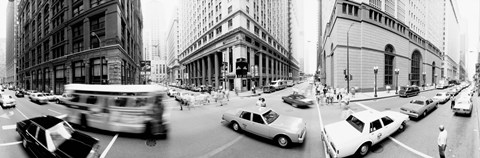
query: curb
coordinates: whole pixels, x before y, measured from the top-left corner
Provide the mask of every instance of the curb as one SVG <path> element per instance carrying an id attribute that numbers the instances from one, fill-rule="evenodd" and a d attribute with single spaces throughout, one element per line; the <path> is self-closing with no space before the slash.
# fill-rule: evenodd
<path id="1" fill-rule="evenodd" d="M 370 98 L 358 99 L 354 100 L 350 100 L 350 102 L 357 102 L 366 101 L 373 100 L 384 99 L 394 97 L 396 97 L 400 95 L 396 94 L 394 95 L 379 97 L 373 98 L 375 97 Z M 434 88 L 432 89 L 431 89 L 420 91 L 420 93 L 426 92 L 428 91 L 437 90 Z M 333 103 L 339 103 L 338 101 L 334 101 Z"/>

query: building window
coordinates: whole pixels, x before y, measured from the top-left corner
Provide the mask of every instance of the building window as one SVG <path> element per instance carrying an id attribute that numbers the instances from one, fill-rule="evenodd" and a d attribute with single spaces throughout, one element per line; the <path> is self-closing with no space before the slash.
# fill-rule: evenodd
<path id="1" fill-rule="evenodd" d="M 102 13 L 102 15 L 96 16 L 91 18 L 90 21 L 90 30 L 96 34 L 96 36 L 90 36 L 91 43 L 90 44 L 91 48 L 95 48 L 100 47 L 100 44 L 103 40 L 105 36 L 105 17 Z M 97 37 L 98 35 L 98 39 Z"/>
<path id="2" fill-rule="evenodd" d="M 229 28 L 233 26 L 233 23 L 231 18 L 229 21 L 228 19 L 228 26 Z"/>
<path id="3" fill-rule="evenodd" d="M 254 32 L 258 37 L 259 33 L 259 28 L 256 26 L 254 26 Z"/>
<path id="4" fill-rule="evenodd" d="M 64 83 L 65 85 L 65 80 L 64 65 L 58 65 L 60 66 L 56 66 L 54 70 L 55 74 L 54 79 L 55 77 L 54 86 L 54 92 L 55 94 L 59 94 L 63 93 Z"/>
<path id="5" fill-rule="evenodd" d="M 49 42 L 48 40 L 44 42 L 43 47 L 44 51 L 43 49 L 44 55 L 44 59 L 45 61 L 49 61 L 50 59 L 50 51 Z"/>
<path id="6" fill-rule="evenodd" d="M 249 8 L 250 7 L 246 6 L 246 11 L 248 15 L 249 12 Z"/>
<path id="7" fill-rule="evenodd" d="M 73 7 L 73 15 L 74 17 L 80 14 L 84 11 L 83 2 L 81 3 L 75 4 Z"/>
<path id="8" fill-rule="evenodd" d="M 78 62 L 74 62 L 72 66 L 73 68 L 73 83 L 85 83 L 85 65 L 83 61 L 76 61 Z"/>
<path id="9" fill-rule="evenodd" d="M 411 85 L 415 85 L 420 86 L 419 84 L 420 78 L 420 74 L 421 60 L 421 56 L 420 52 L 416 51 L 414 51 L 412 55 L 411 66 L 411 70 L 410 79 Z"/>
<path id="10" fill-rule="evenodd" d="M 232 11 L 232 6 L 229 6 L 228 9 L 228 13 L 231 13 Z"/>
<path id="11" fill-rule="evenodd" d="M 106 84 L 107 76 L 107 62 L 105 58 L 103 57 L 101 58 L 97 58 L 93 59 L 90 61 L 91 65 L 90 71 L 91 81 L 90 79 L 91 84 Z"/>
<path id="12" fill-rule="evenodd" d="M 250 20 L 247 20 L 247 30 L 249 30 L 250 26 Z"/>
<path id="13" fill-rule="evenodd" d="M 385 80 L 384 82 L 385 86 L 388 85 L 392 85 L 393 83 L 393 65 L 394 57 L 393 55 L 385 54 L 385 76 L 384 80 Z"/>
<path id="14" fill-rule="evenodd" d="M 95 7 L 106 2 L 108 0 L 92 0 L 90 1 L 91 7 L 91 8 Z"/>
<path id="15" fill-rule="evenodd" d="M 220 25 L 216 30 L 216 34 L 219 35 L 222 33 L 222 26 Z"/>
<path id="16" fill-rule="evenodd" d="M 73 45 L 73 52 L 78 52 L 83 50 L 83 23 L 80 23 L 80 24 L 72 26 Z"/>

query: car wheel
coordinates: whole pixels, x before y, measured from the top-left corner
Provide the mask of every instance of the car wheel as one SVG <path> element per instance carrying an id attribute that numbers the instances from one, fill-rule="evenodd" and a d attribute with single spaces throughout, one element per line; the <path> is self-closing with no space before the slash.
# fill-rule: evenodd
<path id="1" fill-rule="evenodd" d="M 27 148 L 27 144 L 28 145 L 26 140 L 27 139 L 23 138 L 22 143 L 23 147 L 26 148 Z"/>
<path id="2" fill-rule="evenodd" d="M 54 101 L 58 104 L 60 104 L 60 101 L 57 99 Z"/>
<path id="3" fill-rule="evenodd" d="M 240 132 L 241 130 L 241 129 L 239 125 L 237 122 L 233 122 L 232 127 L 233 130 L 237 132 Z"/>
<path id="4" fill-rule="evenodd" d="M 295 103 L 292 103 L 292 106 L 296 108 L 299 106 Z"/>
<path id="5" fill-rule="evenodd" d="M 401 132 L 405 130 L 406 123 L 404 122 L 402 122 L 398 130 L 398 132 Z"/>
<path id="6" fill-rule="evenodd" d="M 358 155 L 362 157 L 368 154 L 370 146 L 370 145 L 369 143 L 365 143 L 361 145 L 357 151 L 357 155 Z"/>
<path id="7" fill-rule="evenodd" d="M 423 117 L 426 117 L 427 113 L 425 110 L 423 113 Z"/>
<path id="8" fill-rule="evenodd" d="M 290 145 L 290 141 L 288 137 L 281 135 L 282 136 L 278 136 L 276 140 L 278 145 L 283 148 L 285 148 L 289 146 Z"/>

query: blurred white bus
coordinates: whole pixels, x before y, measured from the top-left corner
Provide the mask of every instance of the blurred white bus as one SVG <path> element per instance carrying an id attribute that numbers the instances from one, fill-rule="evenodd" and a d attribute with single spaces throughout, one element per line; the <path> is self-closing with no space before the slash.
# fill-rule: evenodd
<path id="1" fill-rule="evenodd" d="M 104 130 L 119 132 L 146 134 L 148 136 L 162 136 L 166 137 L 168 129 L 168 120 L 169 116 L 163 100 L 166 99 L 166 88 L 156 85 L 97 85 L 75 84 L 64 85 L 66 93 L 72 95 L 71 99 L 65 101 L 65 105 L 69 108 L 69 113 L 66 120 L 73 123 L 81 125 L 83 127 L 91 127 Z"/>

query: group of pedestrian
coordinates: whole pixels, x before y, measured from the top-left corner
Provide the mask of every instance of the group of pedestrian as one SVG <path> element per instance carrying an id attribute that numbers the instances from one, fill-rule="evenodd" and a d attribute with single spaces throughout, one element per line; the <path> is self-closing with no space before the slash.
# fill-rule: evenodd
<path id="1" fill-rule="evenodd" d="M 266 107 L 266 103 L 265 98 L 261 97 L 260 97 L 258 101 L 256 102 L 256 106 L 265 107 Z"/>
<path id="2" fill-rule="evenodd" d="M 340 88 L 330 87 L 325 84 L 321 85 L 321 84 L 317 85 L 314 88 L 316 92 L 316 99 L 318 103 L 320 103 L 324 101 L 327 103 L 325 104 L 333 104 L 333 103 L 335 99 L 340 102 L 346 96 L 348 96 L 344 88 Z"/>

